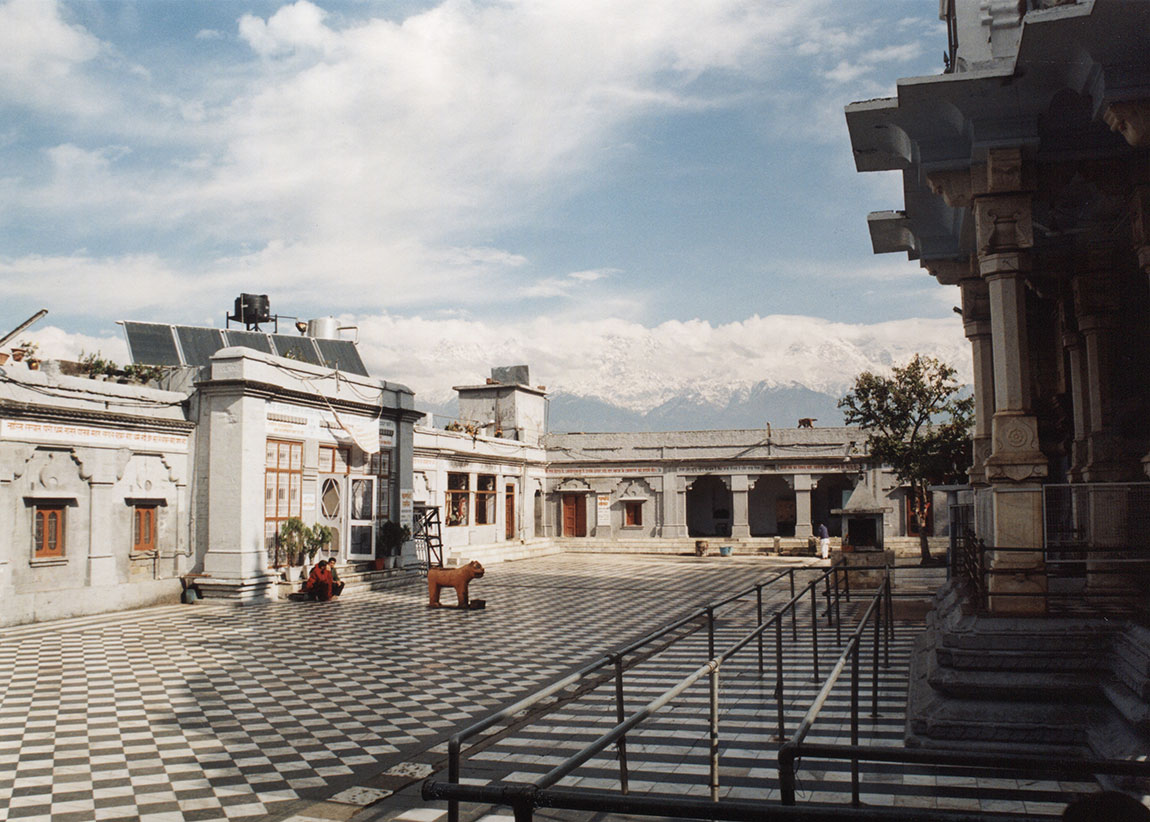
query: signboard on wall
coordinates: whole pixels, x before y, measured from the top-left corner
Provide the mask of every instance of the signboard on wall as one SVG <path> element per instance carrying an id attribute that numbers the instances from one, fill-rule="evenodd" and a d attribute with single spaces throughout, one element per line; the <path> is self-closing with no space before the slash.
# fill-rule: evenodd
<path id="1" fill-rule="evenodd" d="M 656 466 L 620 466 L 610 467 L 566 466 L 549 466 L 546 470 L 547 476 L 580 477 L 603 477 L 659 475 L 663 474 L 663 468 Z"/>
<path id="2" fill-rule="evenodd" d="M 611 522 L 610 507 L 610 494 L 599 494 L 597 497 L 597 517 L 596 522 L 597 526 L 610 526 Z"/>
<path id="3" fill-rule="evenodd" d="M 400 500 L 399 523 L 410 528 L 414 527 L 413 519 L 414 501 L 414 496 L 413 489 L 407 488 L 400 490 Z"/>
<path id="4" fill-rule="evenodd" d="M 267 401 L 266 406 L 266 431 L 268 436 L 296 439 L 312 439 L 327 443 L 347 444 L 353 442 L 368 453 L 375 453 L 381 448 L 395 447 L 396 433 L 395 423 L 391 421 L 345 413 L 338 415 L 331 410 L 306 407 L 275 401 Z"/>
<path id="5" fill-rule="evenodd" d="M 29 421 L 16 419 L 2 419 L 0 423 L 0 439 L 76 445 L 105 446 L 130 448 L 141 450 L 184 452 L 188 450 L 188 437 L 184 435 L 124 429 L 107 428 L 85 425 Z"/>

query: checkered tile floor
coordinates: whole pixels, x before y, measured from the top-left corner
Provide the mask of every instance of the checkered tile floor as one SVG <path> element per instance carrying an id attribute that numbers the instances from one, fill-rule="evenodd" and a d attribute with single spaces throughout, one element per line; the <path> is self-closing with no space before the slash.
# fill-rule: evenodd
<path id="1" fill-rule="evenodd" d="M 429 749 L 449 732 L 532 690 L 605 649 L 641 635 L 685 611 L 774 572 L 764 560 L 711 560 L 570 555 L 493 567 L 473 588 L 472 597 L 487 599 L 487 610 L 428 609 L 422 586 L 352 595 L 331 603 L 279 602 L 238 607 L 210 603 L 0 631 L 0 763 L 0 817 L 65 822 L 88 820 L 202 820 L 289 817 L 305 804 L 360 785 Z"/>
<path id="2" fill-rule="evenodd" d="M 1100 789 L 1092 782 L 1045 782 L 985 771 L 910 765 L 862 763 L 862 804 L 1058 817 L 1070 797 Z M 774 635 L 765 645 L 765 677 L 759 677 L 755 645 L 724 667 L 720 677 L 720 798 L 774 802 L 780 799 L 776 757 L 777 707 L 774 698 Z M 464 784 L 531 783 L 606 732 L 616 723 L 613 681 L 466 756 L 461 770 Z M 709 691 L 705 678 L 627 736 L 629 789 L 633 795 L 709 798 Z M 919 625 L 900 623 L 890 649 L 890 667 L 880 667 L 878 716 L 871 719 L 871 633 L 863 644 L 861 744 L 902 747 L 908 661 Z M 624 674 L 628 713 L 640 709 L 708 659 L 706 632 L 699 632 Z M 785 734 L 793 733 L 823 684 L 812 680 L 813 652 L 808 608 L 803 607 L 794 641 L 789 622 L 784 630 Z M 797 791 L 799 803 L 850 805 L 850 762 L 809 759 L 798 763 Z M 807 738 L 810 743 L 850 743 L 849 668 L 837 684 Z M 368 810 L 363 818 L 375 822 L 444 822 L 446 802 L 423 803 L 415 786 Z M 619 765 L 613 747 L 596 756 L 558 783 L 558 787 L 619 792 Z M 749 605 L 718 620 L 715 647 L 721 651 L 741 639 L 754 624 L 754 610 Z M 834 632 L 821 621 L 818 636 L 821 675 L 825 678 L 841 651 Z M 462 802 L 462 819 L 488 822 L 509 809 Z M 540 819 L 588 820 L 597 815 L 559 811 L 540 812 Z M 844 606 L 844 622 L 853 621 L 862 605 Z M 767 604 L 787 599 L 788 594 L 780 590 Z M 446 754 L 442 744 L 428 753 Z"/>

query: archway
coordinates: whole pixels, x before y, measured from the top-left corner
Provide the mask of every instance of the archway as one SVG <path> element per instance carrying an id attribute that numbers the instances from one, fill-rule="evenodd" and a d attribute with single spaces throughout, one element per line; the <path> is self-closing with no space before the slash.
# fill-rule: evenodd
<path id="1" fill-rule="evenodd" d="M 732 493 L 722 478 L 715 476 L 698 477 L 687 489 L 686 499 L 688 534 L 692 536 L 731 536 Z"/>
<path id="2" fill-rule="evenodd" d="M 761 475 L 748 491 L 748 516 L 751 536 L 755 537 L 776 536 L 793 536 L 795 532 L 796 505 L 794 492 L 784 477 L 779 475 Z"/>

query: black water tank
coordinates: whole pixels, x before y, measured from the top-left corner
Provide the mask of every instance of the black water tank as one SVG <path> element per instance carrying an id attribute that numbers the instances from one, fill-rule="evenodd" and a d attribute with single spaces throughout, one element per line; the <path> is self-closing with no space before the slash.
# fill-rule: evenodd
<path id="1" fill-rule="evenodd" d="M 267 295 L 242 294 L 235 301 L 233 320 L 248 324 L 256 324 L 270 321 L 270 303 Z"/>

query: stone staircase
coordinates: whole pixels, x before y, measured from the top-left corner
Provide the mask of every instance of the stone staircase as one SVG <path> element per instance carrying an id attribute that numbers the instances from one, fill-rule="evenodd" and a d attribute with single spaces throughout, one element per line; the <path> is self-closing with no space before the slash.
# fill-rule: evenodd
<path id="1" fill-rule="evenodd" d="M 1099 618 L 1025 618 L 980 616 L 965 611 L 962 586 L 948 582 L 940 592 L 923 634 L 918 638 L 910 667 L 906 735 L 907 745 L 1039 754 L 1117 758 L 1145 756 L 1150 746 L 1150 632 L 1142 626 Z"/>

